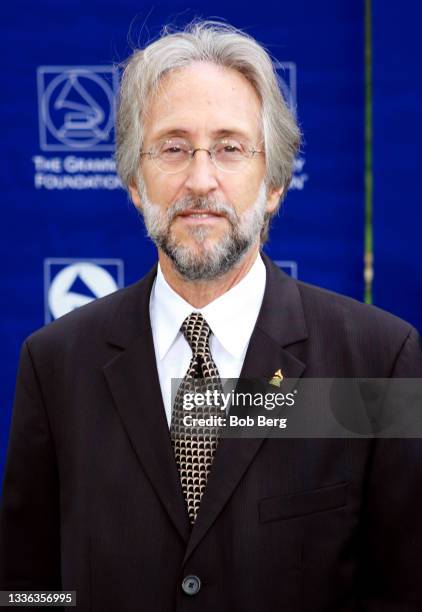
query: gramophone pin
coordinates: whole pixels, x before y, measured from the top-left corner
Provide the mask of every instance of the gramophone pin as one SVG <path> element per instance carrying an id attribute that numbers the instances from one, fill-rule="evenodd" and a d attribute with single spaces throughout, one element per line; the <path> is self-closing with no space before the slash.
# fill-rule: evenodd
<path id="1" fill-rule="evenodd" d="M 284 377 L 281 371 L 281 368 L 274 373 L 273 377 L 269 380 L 269 384 L 278 387 L 280 387 L 281 382 L 283 381 Z"/>

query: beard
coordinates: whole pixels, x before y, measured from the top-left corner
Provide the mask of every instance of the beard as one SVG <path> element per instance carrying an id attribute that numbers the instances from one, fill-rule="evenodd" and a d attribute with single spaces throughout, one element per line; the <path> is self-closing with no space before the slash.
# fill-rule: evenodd
<path id="1" fill-rule="evenodd" d="M 265 183 L 261 184 L 257 198 L 251 207 L 241 215 L 237 214 L 234 208 L 228 203 L 220 203 L 211 198 L 201 197 L 196 198 L 188 196 L 177 201 L 166 210 L 149 200 L 144 185 L 138 182 L 138 191 L 142 204 L 143 219 L 148 234 L 157 247 L 167 255 L 182 278 L 189 281 L 212 280 L 221 277 L 233 267 L 239 264 L 249 250 L 257 241 L 268 214 L 265 210 L 267 201 L 267 193 Z M 197 227 L 187 227 L 186 229 L 194 243 L 194 247 L 185 244 L 173 234 L 172 224 L 178 215 L 190 209 L 223 215 L 228 222 L 229 228 L 220 238 L 209 240 L 213 228 L 205 222 Z"/>

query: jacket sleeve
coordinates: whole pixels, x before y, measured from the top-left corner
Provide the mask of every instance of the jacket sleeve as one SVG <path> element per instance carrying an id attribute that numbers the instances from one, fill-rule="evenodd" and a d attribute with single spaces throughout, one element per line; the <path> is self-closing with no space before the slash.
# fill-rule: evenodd
<path id="1" fill-rule="evenodd" d="M 56 455 L 41 390 L 28 344 L 22 346 L 15 396 L 0 511 L 0 590 L 61 590 L 60 549 L 59 486 Z"/>
<path id="2" fill-rule="evenodd" d="M 373 454 L 366 484 L 366 504 L 363 510 L 364 521 L 361 536 L 361 562 L 359 576 L 360 603 L 357 609 L 362 612 L 416 612 L 422 610 L 422 441 L 419 436 L 393 439 L 379 439 L 374 441 Z M 395 378 L 418 378 L 418 389 L 422 388 L 422 349 L 417 331 L 412 329 L 398 353 L 391 375 Z M 418 393 L 417 410 L 422 413 L 422 394 Z"/>

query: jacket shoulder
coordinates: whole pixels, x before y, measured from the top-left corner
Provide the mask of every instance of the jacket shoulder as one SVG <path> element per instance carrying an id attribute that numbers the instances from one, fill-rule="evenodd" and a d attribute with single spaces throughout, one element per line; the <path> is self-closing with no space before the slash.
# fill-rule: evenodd
<path id="1" fill-rule="evenodd" d="M 307 320 L 313 323 L 319 323 L 323 321 L 331 327 L 340 326 L 351 331 L 359 329 L 363 333 L 375 334 L 381 333 L 402 338 L 410 333 L 413 328 L 411 324 L 396 316 L 376 306 L 363 303 L 353 298 L 319 287 L 302 282 L 296 281 L 302 300 Z"/>
<path id="2" fill-rule="evenodd" d="M 139 319 L 143 316 L 141 304 L 145 277 L 133 284 L 118 290 L 106 296 L 99 298 L 64 315 L 34 332 L 25 339 L 28 345 L 39 346 L 59 344 L 63 343 L 68 346 L 75 343 L 85 343 L 103 337 L 113 320 L 119 317 L 121 311 L 135 311 L 139 308 Z"/>
<path id="3" fill-rule="evenodd" d="M 346 296 L 301 282 L 296 283 L 300 293 L 310 340 L 323 349 L 317 358 L 325 362 L 334 362 L 339 371 L 351 372 L 355 375 L 367 377 L 387 377 L 392 375 L 408 377 L 422 376 L 422 353 L 419 334 L 411 324 L 392 314 L 372 305 L 365 304 Z"/>

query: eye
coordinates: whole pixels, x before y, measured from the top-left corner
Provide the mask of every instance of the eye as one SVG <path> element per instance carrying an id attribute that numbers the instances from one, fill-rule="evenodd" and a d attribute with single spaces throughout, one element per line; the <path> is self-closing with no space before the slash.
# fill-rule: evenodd
<path id="1" fill-rule="evenodd" d="M 225 139 L 221 141 L 216 144 L 216 149 L 219 151 L 223 151 L 226 153 L 232 153 L 241 152 L 243 148 L 241 144 L 235 140 L 230 139 L 230 140 Z"/>
<path id="2" fill-rule="evenodd" d="M 232 139 L 225 139 L 216 144 L 215 149 L 215 153 L 218 159 L 225 160 L 241 160 L 244 155 L 244 147 L 241 143 L 236 140 Z"/>
<path id="3" fill-rule="evenodd" d="M 182 140 L 169 139 L 160 144 L 158 155 L 161 158 L 168 160 L 185 158 L 189 154 L 190 150 L 190 144 Z"/>
<path id="4" fill-rule="evenodd" d="M 168 153 L 179 153 L 182 149 L 183 148 L 178 145 L 165 145 L 162 149 L 163 152 Z"/>
<path id="5" fill-rule="evenodd" d="M 227 153 L 235 153 L 241 151 L 240 146 L 235 145 L 231 144 L 228 144 L 224 146 L 224 151 Z"/>

